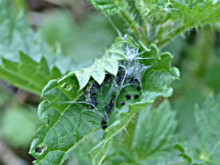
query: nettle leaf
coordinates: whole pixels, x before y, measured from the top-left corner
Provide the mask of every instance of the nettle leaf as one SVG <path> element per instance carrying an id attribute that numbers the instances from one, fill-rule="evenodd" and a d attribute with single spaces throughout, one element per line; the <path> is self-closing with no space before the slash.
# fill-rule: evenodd
<path id="1" fill-rule="evenodd" d="M 133 134 L 131 135 L 131 132 L 128 131 L 128 134 L 124 134 L 115 140 L 113 147 L 113 152 L 106 158 L 111 161 L 106 161 L 105 164 L 140 164 L 149 160 L 154 160 L 172 153 L 173 146 L 174 146 L 176 137 L 174 133 L 177 123 L 175 119 L 175 112 L 171 111 L 170 103 L 166 101 L 160 105 L 157 109 L 153 109 L 149 106 L 139 113 L 137 120 L 136 128 Z M 131 145 L 127 146 L 125 142 L 129 135 L 132 136 L 131 141 L 130 140 Z"/>
<path id="2" fill-rule="evenodd" d="M 153 43 L 160 47 L 172 40 L 176 36 L 191 28 L 203 26 L 208 24 L 219 23 L 220 21 L 220 12 L 219 14 L 220 6 L 220 2 L 218 1 L 214 2 L 211 0 L 198 1 L 200 0 L 193 1 L 187 2 L 189 1 L 163 0 L 154 0 L 142 1 L 136 0 L 134 1 L 135 5 L 133 5 L 127 0 L 91 0 L 89 1 L 98 9 L 105 13 L 110 15 L 115 14 L 120 14 L 124 18 L 125 22 L 128 26 L 130 32 L 136 34 L 137 38 L 147 45 L 149 45 Z M 135 17 L 134 15 L 139 15 Z"/>
<path id="3" fill-rule="evenodd" d="M 127 0 L 88 0 L 90 3 L 94 5 L 94 7 L 98 9 L 103 11 L 103 12 L 111 15 L 114 14 L 118 13 L 122 10 L 125 10 L 126 9 L 128 5 L 126 1 Z"/>
<path id="4" fill-rule="evenodd" d="M 150 110 L 149 107 L 146 111 L 142 111 L 139 115 L 137 126 L 133 143 L 134 145 L 133 147 L 135 151 L 137 151 L 138 155 L 140 159 L 151 159 L 153 158 L 162 156 L 166 154 L 171 153 L 170 152 L 174 145 L 175 136 L 174 134 L 175 128 L 176 130 L 177 123 L 175 119 L 175 112 L 171 111 L 171 109 L 170 105 L 168 101 L 166 101 L 160 105 L 157 109 Z"/>
<path id="5" fill-rule="evenodd" d="M 173 57 L 170 53 L 166 52 L 167 53 L 162 53 L 159 57 L 156 45 L 153 44 L 149 46 L 150 50 L 150 51 L 147 52 L 142 55 L 139 56 L 144 59 L 140 61 L 146 66 L 150 66 L 151 68 L 148 72 L 152 70 L 159 70 L 157 71 L 164 70 L 164 69 L 168 72 L 170 72 L 171 61 Z M 149 60 L 144 60 L 147 59 Z"/>
<path id="6" fill-rule="evenodd" d="M 105 147 L 105 144 L 109 142 L 115 135 L 125 127 L 140 110 L 144 109 L 146 105 L 152 103 L 156 98 L 161 96 L 168 97 L 172 95 L 172 89 L 168 87 L 171 83 L 171 82 L 177 79 L 179 74 L 177 69 L 173 68 L 170 73 L 165 71 L 160 72 L 158 71 L 154 71 L 150 73 L 145 72 L 147 73 L 143 76 L 143 85 L 142 83 L 143 89 L 143 93 L 139 93 L 136 91 L 138 90 L 134 87 L 127 87 L 122 90 L 119 96 L 118 101 L 118 102 L 121 100 L 125 100 L 126 95 L 129 94 L 132 96 L 138 93 L 138 94 L 139 94 L 139 98 L 134 100 L 133 98 L 131 101 L 126 101 L 126 105 L 122 106 L 118 103 L 118 107 L 116 108 L 120 109 L 113 115 L 115 116 L 111 116 L 112 120 L 110 118 L 110 125 L 106 130 L 104 134 L 103 139 L 97 146 L 96 148 L 89 153 L 91 162 L 95 165 L 96 163 L 97 155 L 96 150 L 98 150 L 97 147 L 101 150 L 107 150 L 109 149 Z"/>
<path id="7" fill-rule="evenodd" d="M 29 153 L 38 159 L 35 163 L 36 165 L 39 164 L 62 164 L 65 160 L 69 151 L 81 140 L 87 137 L 100 127 L 101 116 L 97 115 L 94 111 L 89 111 L 89 105 L 82 103 L 74 104 L 75 102 L 80 95 L 82 95 L 82 91 L 79 91 L 79 87 L 78 82 L 76 78 L 75 73 L 73 73 L 59 80 L 52 80 L 44 89 L 42 95 L 49 100 L 47 101 L 43 101 L 39 106 L 39 116 L 42 120 L 44 118 L 48 119 L 48 126 L 42 126 L 36 133 L 37 138 L 33 142 Z M 42 150 L 42 154 L 35 151 L 36 147 Z M 67 101 L 73 101 L 74 103 L 70 103 Z"/>
<path id="8" fill-rule="evenodd" d="M 109 120 L 110 125 L 106 130 L 104 134 L 103 139 L 97 146 L 96 148 L 89 153 L 92 164 L 96 164 L 98 158 L 97 159 L 97 150 L 105 151 L 109 149 L 104 146 L 114 137 L 114 136 L 128 124 L 135 115 L 137 113 L 141 110 L 148 104 L 153 102 L 156 97 L 162 96 L 167 97 L 171 96 L 172 92 L 172 89 L 168 87 L 171 83 L 173 81 L 179 77 L 179 73 L 177 69 L 176 68 L 172 68 L 170 72 L 171 73 L 164 71 L 156 71 L 157 67 L 153 62 L 151 70 L 150 68 L 151 72 L 146 71 L 142 78 L 143 93 L 139 93 L 137 91 L 138 90 L 134 87 L 127 87 L 122 90 L 118 98 L 117 107 L 118 111 L 111 116 L 110 121 Z M 126 105 L 122 106 L 120 105 L 120 101 L 124 101 L 126 97 L 127 93 L 134 97 L 133 96 L 138 93 L 140 97 L 137 99 L 133 99 L 129 101 L 126 100 Z M 155 71 L 151 71 L 154 69 L 155 67 Z M 99 157 L 101 159 L 103 159 L 103 157 Z M 162 70 L 162 68 L 159 69 Z M 165 67 L 164 70 L 166 70 Z"/>
<path id="9" fill-rule="evenodd" d="M 108 72 L 114 75 L 116 75 L 118 71 L 118 61 L 121 60 L 127 60 L 127 57 L 126 52 L 124 49 L 125 44 L 127 44 L 132 48 L 138 47 L 138 43 L 137 45 L 130 36 L 126 36 L 125 39 L 124 39 L 120 37 L 117 38 L 113 46 L 108 50 L 107 50 L 105 55 L 100 59 L 95 61 L 94 65 L 88 68 L 82 69 L 78 71 L 76 71 L 77 78 L 79 82 L 80 86 L 80 89 L 82 89 L 86 86 L 90 79 L 91 76 L 96 82 L 100 83 L 101 85 L 104 80 L 106 72 Z"/>
<path id="10" fill-rule="evenodd" d="M 186 139 L 178 144 L 177 143 L 176 149 L 180 151 L 180 156 L 187 160 L 193 165 L 201 164 L 205 164 L 216 165 L 220 163 L 220 159 L 219 155 L 220 149 L 220 140 L 219 142 L 220 136 L 220 132 L 219 128 L 220 120 L 219 114 L 220 108 L 220 95 L 218 95 L 215 99 L 213 95 L 212 94 L 204 103 L 200 108 L 198 105 L 195 108 L 195 115 L 197 130 L 196 128 L 195 135 L 190 139 Z"/>
<path id="11" fill-rule="evenodd" d="M 50 80 L 60 77 L 62 75 L 57 67 L 54 67 L 51 71 L 49 68 L 46 60 L 43 56 L 39 62 L 35 61 L 27 55 L 22 52 L 20 52 L 20 58 L 19 62 L 13 62 L 3 57 L 2 58 L 2 64 L 0 67 L 0 72 L 1 78 L 2 78 L 8 81 L 14 85 L 40 95 L 43 88 Z"/>
<path id="12" fill-rule="evenodd" d="M 182 4 L 188 4 L 190 8 L 190 9 L 195 7 L 195 6 L 199 4 L 203 7 L 204 6 L 209 2 L 211 1 L 209 0 L 193 0 L 195 1 L 187 0 L 180 0 L 182 1 L 178 1 Z M 216 0 L 215 2 L 213 1 L 214 4 L 218 2 Z"/>
<path id="13" fill-rule="evenodd" d="M 172 14 L 170 15 L 170 19 L 171 19 L 175 28 L 169 32 L 166 36 L 162 34 L 160 39 L 162 39 L 159 44 L 163 44 L 170 40 L 175 36 L 181 33 L 190 28 L 195 27 L 203 26 L 207 24 L 211 24 L 220 22 L 220 12 L 219 14 L 220 6 L 220 2 L 213 4 L 213 1 L 210 1 L 206 3 L 203 8 L 198 4 L 192 9 L 190 9 L 188 5 L 184 5 L 180 7 L 176 10 L 177 9 L 172 10 Z M 163 40 L 162 38 L 163 36 Z"/>
<path id="14" fill-rule="evenodd" d="M 1 78 L 11 83 L 17 87 L 25 89 L 37 94 L 40 94 L 43 88 L 48 82 L 50 80 L 56 78 L 61 77 L 62 74 L 66 73 L 69 68 L 64 68 L 65 65 L 61 66 L 62 62 L 68 59 L 61 54 L 52 52 L 50 47 L 46 43 L 41 35 L 42 34 L 35 34 L 27 23 L 24 15 L 17 15 L 10 9 L 9 2 L 5 0 L 1 0 L 0 3 L 0 67 L 0 72 Z"/>
<path id="15" fill-rule="evenodd" d="M 190 5 L 187 3 L 172 1 L 164 0 L 166 1 L 160 2 L 155 1 L 151 3 L 145 2 L 147 3 L 142 5 L 138 4 L 136 5 L 141 7 L 139 10 L 142 14 L 144 20 L 147 20 L 144 22 L 148 22 L 148 25 L 144 24 L 143 27 L 149 27 L 150 33 L 148 37 L 150 43 L 154 42 L 157 46 L 161 46 L 173 39 L 176 36 L 182 33 L 186 30 L 195 27 L 203 26 L 207 24 L 211 24 L 215 23 L 220 22 L 220 12 L 219 14 L 220 6 L 220 2 L 214 3 L 210 0 L 211 1 L 202 2 L 202 8 L 199 0 L 196 5 Z"/>
<path id="16" fill-rule="evenodd" d="M 102 64 L 102 61 L 119 60 L 126 59 L 126 53 L 123 47 L 128 43 L 132 47 L 138 46 L 136 43 L 136 46 L 130 36 L 123 38 L 117 38 L 115 44 L 106 53 L 100 60 L 96 60 L 95 64 L 89 68 L 80 70 L 69 74 L 65 76 L 59 80 L 53 80 L 48 83 L 44 89 L 42 95 L 42 96 L 49 100 L 48 101 L 44 101 L 40 104 L 39 109 L 39 117 L 42 119 L 47 118 L 49 122 L 48 126 L 41 127 L 36 134 L 37 139 L 33 141 L 30 151 L 30 153 L 38 159 L 35 163 L 38 164 L 46 164 L 51 161 L 55 164 L 62 164 L 66 158 L 68 151 L 76 145 L 79 141 L 84 139 L 98 129 L 101 125 L 101 116 L 96 114 L 98 113 L 94 111 L 91 111 L 89 107 L 90 107 L 86 101 L 82 102 L 83 94 L 84 93 L 81 89 L 85 87 L 92 76 L 97 82 L 101 84 L 103 80 L 103 78 L 100 79 L 99 74 L 103 75 L 103 73 L 105 77 L 105 71 L 106 65 Z M 38 153 L 34 150 L 38 147 L 43 150 L 43 153 Z M 113 68 L 111 72 L 116 72 L 113 70 L 118 70 L 118 65 Z M 69 138 L 74 139 L 70 142 Z M 56 151 L 54 151 L 56 147 Z M 61 128 L 64 127 L 65 129 Z"/>
<path id="17" fill-rule="evenodd" d="M 124 37 L 118 37 L 110 49 L 106 51 L 105 55 L 101 59 L 97 59 L 94 65 L 88 68 L 73 72 L 68 74 L 61 79 L 53 80 L 48 83 L 44 89 L 42 95 L 48 100 L 42 102 L 39 107 L 39 118 L 47 118 L 49 122 L 47 126 L 41 127 L 36 134 L 36 138 L 33 142 L 30 151 L 33 156 L 37 158 L 34 164 L 46 164 L 49 162 L 56 164 L 62 164 L 67 157 L 67 153 L 87 137 L 102 127 L 105 129 L 103 139 L 89 154 L 91 163 L 97 165 L 101 163 L 107 153 L 112 141 L 112 138 L 124 128 L 139 111 L 143 109 L 148 104 L 153 102 L 155 98 L 162 96 L 169 97 L 172 93 L 172 89 L 169 87 L 172 81 L 178 79 L 179 73 L 177 69 L 170 67 L 170 60 L 165 60 L 157 55 L 156 47 L 152 45 L 149 50 L 140 43 L 136 43 L 129 35 Z M 43 150 L 40 154 L 34 150 L 39 147 Z M 145 66 L 144 59 L 152 61 Z M 132 99 L 125 100 L 128 93 Z M 152 51 L 154 54 L 150 55 Z M 139 56 L 141 53 L 142 57 Z"/>

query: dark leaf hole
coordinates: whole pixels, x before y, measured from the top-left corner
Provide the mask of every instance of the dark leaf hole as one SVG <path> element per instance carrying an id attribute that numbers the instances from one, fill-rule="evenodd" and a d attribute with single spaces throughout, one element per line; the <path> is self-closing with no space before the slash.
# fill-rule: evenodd
<path id="1" fill-rule="evenodd" d="M 45 148 L 46 150 L 46 146 L 41 146 L 43 147 L 37 147 L 36 146 L 35 151 L 37 154 L 41 154 L 42 153 Z"/>

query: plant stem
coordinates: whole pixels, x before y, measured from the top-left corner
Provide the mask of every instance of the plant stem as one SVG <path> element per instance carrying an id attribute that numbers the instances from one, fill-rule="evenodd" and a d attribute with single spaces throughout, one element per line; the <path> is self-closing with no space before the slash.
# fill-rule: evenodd
<path id="1" fill-rule="evenodd" d="M 166 36 L 170 36 L 169 37 L 164 39 L 160 41 L 159 42 L 157 45 L 159 47 L 160 47 L 167 43 L 180 34 L 185 30 L 187 29 L 185 28 L 181 26 L 182 27 L 180 27 L 176 29 L 171 33 Z"/>
<path id="2" fill-rule="evenodd" d="M 213 31 L 211 29 L 207 28 L 208 29 L 203 30 L 200 34 L 198 38 L 197 45 L 199 56 L 197 56 L 198 65 L 195 71 L 195 75 L 198 80 L 204 79 L 205 73 L 207 69 L 208 65 L 208 62 L 210 57 L 210 53 L 212 48 L 213 42 L 213 36 L 214 38 Z"/>
<path id="3" fill-rule="evenodd" d="M 126 10 L 121 10 L 120 15 L 121 13 L 121 15 L 125 20 L 131 28 L 136 36 L 140 39 L 140 35 L 141 36 L 137 25 L 134 20 Z"/>
<path id="4" fill-rule="evenodd" d="M 136 7 L 138 11 L 142 18 L 143 22 L 143 23 L 142 27 L 144 31 L 144 34 L 145 35 L 141 36 L 141 38 L 146 46 L 147 46 L 148 42 L 148 33 L 147 26 L 148 22 L 147 22 L 143 13 L 142 8 L 144 5 L 144 1 L 142 0 L 135 0 Z"/>

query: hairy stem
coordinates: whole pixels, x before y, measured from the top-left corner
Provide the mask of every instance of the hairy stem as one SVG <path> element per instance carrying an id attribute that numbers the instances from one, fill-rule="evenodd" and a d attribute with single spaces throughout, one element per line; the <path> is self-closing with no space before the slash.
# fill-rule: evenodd
<path id="1" fill-rule="evenodd" d="M 125 10 L 121 10 L 120 15 L 121 13 L 121 15 L 131 28 L 136 36 L 140 39 L 140 35 L 141 36 L 137 25 L 134 20 L 129 13 Z"/>
<path id="2" fill-rule="evenodd" d="M 144 6 L 144 1 L 142 0 L 135 0 L 135 4 L 138 11 L 142 18 L 143 22 L 142 28 L 143 28 L 144 35 L 142 37 L 141 35 L 141 40 L 143 41 L 145 45 L 148 45 L 148 32 L 147 27 L 148 23 L 144 17 L 145 17 L 142 10 L 142 6 Z"/>
<path id="3" fill-rule="evenodd" d="M 182 26 L 176 29 L 171 33 L 170 33 L 166 36 L 170 36 L 168 37 L 164 37 L 164 39 L 160 40 L 158 44 L 157 42 L 157 44 L 158 47 L 162 47 L 162 46 L 167 43 L 180 34 L 184 32 L 184 30 L 185 30 L 187 29 Z"/>
<path id="4" fill-rule="evenodd" d="M 174 38 L 188 29 L 192 28 L 196 26 L 196 24 L 191 24 L 187 26 L 181 26 L 176 29 L 172 32 L 168 34 L 164 37 L 165 38 L 161 40 L 157 43 L 155 43 L 158 47 L 162 47 L 162 46 L 170 41 Z M 216 23 L 220 21 L 219 19 L 212 19 L 210 20 L 201 22 L 201 24 L 205 24 L 203 25 L 207 24 Z M 166 37 L 167 36 L 169 37 Z"/>

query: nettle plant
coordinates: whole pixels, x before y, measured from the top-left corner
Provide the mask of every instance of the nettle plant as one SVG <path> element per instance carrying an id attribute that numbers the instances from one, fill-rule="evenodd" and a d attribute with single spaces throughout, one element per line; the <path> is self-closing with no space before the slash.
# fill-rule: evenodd
<path id="1" fill-rule="evenodd" d="M 5 0 L 0 0 L 0 32 L 7 28 L 7 32 L 1 33 L 0 42 L 1 46 L 0 53 L 2 57 L 0 63 L 0 77 L 19 87 L 40 95 L 46 99 L 38 106 L 38 114 L 40 119 L 47 119 L 48 124 L 39 128 L 33 141 L 29 153 L 37 159 L 33 162 L 37 165 L 62 165 L 67 158 L 70 151 L 79 146 L 89 137 L 98 130 L 103 129 L 103 137 L 99 142 L 89 153 L 91 164 L 98 165 L 102 163 L 107 164 L 145 164 L 149 159 L 154 165 L 160 157 L 173 152 L 174 147 L 180 151 L 178 162 L 188 164 L 203 164 L 217 162 L 218 158 L 211 155 L 201 155 L 199 146 L 196 151 L 188 149 L 193 146 L 177 144 L 174 132 L 177 124 L 174 113 L 166 100 L 156 111 L 150 111 L 149 105 L 158 97 L 168 97 L 172 95 L 171 83 L 179 78 L 179 70 L 171 66 L 172 55 L 166 52 L 159 54 L 159 50 L 177 36 L 187 30 L 194 27 L 198 28 L 205 25 L 220 22 L 220 3 L 207 0 L 180 1 L 166 0 L 88 0 L 93 6 L 109 17 L 119 17 L 123 19 L 127 27 L 128 34 L 123 34 L 119 32 L 119 36 L 112 45 L 105 53 L 102 58 L 95 60 L 94 64 L 90 67 L 72 72 L 72 67 L 63 67 L 67 61 L 71 61 L 70 57 L 64 57 L 58 49 L 52 51 L 41 36 L 32 32 L 22 15 L 16 18 Z M 206 111 L 198 111 L 197 116 L 205 117 Z M 198 133 L 198 138 L 207 139 L 206 135 Z M 173 159 L 179 155 L 171 154 Z M 170 164 L 165 161 L 159 164 Z M 112 149 L 105 160 L 111 146 Z M 210 143 L 211 147 L 216 144 Z M 198 123 L 202 124 L 198 118 Z"/>

